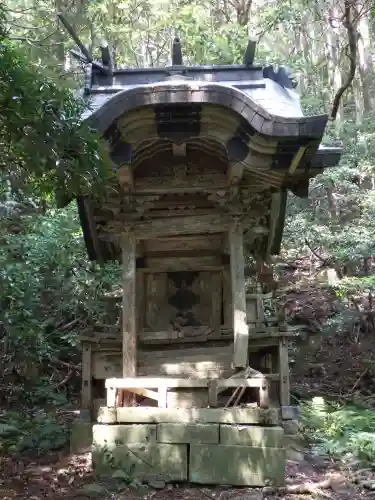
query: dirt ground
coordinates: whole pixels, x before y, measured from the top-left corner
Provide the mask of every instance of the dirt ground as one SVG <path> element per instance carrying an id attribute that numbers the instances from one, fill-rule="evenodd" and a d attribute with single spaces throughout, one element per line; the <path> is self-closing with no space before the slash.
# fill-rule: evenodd
<path id="1" fill-rule="evenodd" d="M 55 454 L 36 459 L 18 456 L 1 460 L 0 465 L 0 500 L 62 500 L 85 500 L 98 497 L 102 500 L 134 500 L 142 498 L 146 500 L 203 500 L 208 498 L 214 500 L 305 500 L 309 498 L 316 500 L 374 500 L 375 493 L 364 489 L 347 480 L 354 477 L 352 472 L 344 471 L 331 461 L 306 457 L 298 462 L 287 461 L 287 488 L 298 493 L 270 492 L 265 489 L 202 488 L 187 486 L 169 485 L 160 490 L 149 489 L 134 491 L 125 488 L 115 493 L 97 483 L 91 467 L 90 454 L 82 455 Z M 367 481 L 371 479 L 367 472 Z M 300 494 L 301 489 L 306 493 Z"/>

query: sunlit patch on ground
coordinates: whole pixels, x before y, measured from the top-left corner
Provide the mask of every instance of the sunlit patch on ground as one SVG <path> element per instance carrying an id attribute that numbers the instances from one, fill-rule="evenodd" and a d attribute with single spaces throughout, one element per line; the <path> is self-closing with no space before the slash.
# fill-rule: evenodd
<path id="1" fill-rule="evenodd" d="M 287 488 L 295 488 L 296 493 L 276 493 L 261 489 L 211 488 L 196 488 L 173 485 L 169 485 L 161 490 L 146 489 L 141 495 L 135 491 L 125 489 L 116 493 L 106 487 L 101 494 L 95 495 L 102 500 L 135 500 L 141 498 L 145 500 L 203 500 L 209 498 L 215 500 L 298 500 L 309 498 L 316 500 L 330 499 L 335 500 L 373 500 L 374 494 L 368 491 L 359 489 L 347 482 L 345 474 L 335 470 L 335 465 L 331 460 L 316 459 L 308 458 L 300 462 L 288 461 L 286 482 Z M 0 460 L 0 500 L 60 500 L 64 499 L 85 500 L 94 496 L 85 494 L 87 485 L 100 484 L 95 481 L 95 476 L 92 470 L 90 454 L 79 455 L 57 454 L 50 454 L 34 460 L 19 456 Z M 304 488 L 304 494 L 299 493 L 298 487 Z"/>

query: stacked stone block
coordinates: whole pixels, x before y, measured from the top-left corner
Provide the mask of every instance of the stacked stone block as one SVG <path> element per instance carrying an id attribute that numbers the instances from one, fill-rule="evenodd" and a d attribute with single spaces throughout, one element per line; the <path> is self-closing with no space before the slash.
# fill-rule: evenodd
<path id="1" fill-rule="evenodd" d="M 199 411 L 204 422 L 194 421 L 184 421 L 184 411 L 180 415 L 182 421 L 177 421 L 177 415 L 181 410 L 154 413 L 154 422 L 130 423 L 97 424 L 93 426 L 93 463 L 98 473 L 105 474 L 113 473 L 113 469 L 120 469 L 148 483 L 148 477 L 156 475 L 166 482 L 182 482 L 189 481 L 196 484 L 246 486 L 283 485 L 285 468 L 284 429 L 278 425 L 239 423 L 235 420 L 247 420 L 243 417 L 236 417 L 236 412 L 217 411 L 208 409 Z M 214 416 L 219 417 L 217 422 L 212 422 Z M 252 423 L 255 418 L 248 418 Z M 132 420 L 131 411 L 128 418 Z"/>

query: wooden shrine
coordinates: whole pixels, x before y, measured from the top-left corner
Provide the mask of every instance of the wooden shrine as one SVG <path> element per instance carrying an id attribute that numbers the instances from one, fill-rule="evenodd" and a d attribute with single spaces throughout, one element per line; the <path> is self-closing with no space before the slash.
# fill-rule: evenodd
<path id="1" fill-rule="evenodd" d="M 85 241 L 90 258 L 102 261 L 121 259 L 123 270 L 123 295 L 110 300 L 121 305 L 105 327 L 98 325 L 83 336 L 82 382 L 82 407 L 89 411 L 94 424 L 94 445 L 102 447 L 104 433 L 115 454 L 119 451 L 113 431 L 127 437 L 121 443 L 150 442 L 147 456 L 157 471 L 174 480 L 207 483 L 262 485 L 269 481 L 279 484 L 283 481 L 283 443 L 277 440 L 268 445 L 267 436 L 282 433 L 282 420 L 297 418 L 289 398 L 288 338 L 293 334 L 274 319 L 266 317 L 263 308 L 262 272 L 253 275 L 251 285 L 245 279 L 244 267 L 249 255 L 257 261 L 259 270 L 280 248 L 288 191 L 307 198 L 309 180 L 329 166 L 337 165 L 342 151 L 320 145 L 328 117 L 324 116 L 303 117 L 293 81 L 284 69 L 263 68 L 253 63 L 255 44 L 250 41 L 243 65 L 190 67 L 183 64 L 179 42 L 174 40 L 171 67 L 160 68 L 115 69 L 104 48 L 102 63 L 88 62 L 84 96 L 91 101 L 91 109 L 83 118 L 108 141 L 114 176 L 104 198 L 82 197 L 77 202 Z M 210 457 L 220 457 L 227 462 L 243 456 L 245 472 L 231 471 L 229 477 L 209 468 Z M 174 452 L 180 455 L 181 468 L 176 471 Z M 239 439 L 238 423 L 247 429 Z M 201 430 L 213 432 L 208 442 Z M 173 465 L 162 454 L 174 456 Z M 122 459 L 135 461 L 123 451 Z M 252 456 L 257 466 L 249 464 Z"/>

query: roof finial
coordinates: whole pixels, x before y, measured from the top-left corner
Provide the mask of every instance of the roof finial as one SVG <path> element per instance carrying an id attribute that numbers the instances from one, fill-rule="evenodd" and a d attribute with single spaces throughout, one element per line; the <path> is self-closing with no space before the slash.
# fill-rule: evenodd
<path id="1" fill-rule="evenodd" d="M 113 70 L 113 63 L 110 51 L 106 40 L 102 40 L 100 44 L 101 55 L 102 63 L 111 73 Z"/>
<path id="2" fill-rule="evenodd" d="M 172 64 L 173 66 L 177 65 L 181 65 L 183 64 L 182 55 L 182 51 L 180 39 L 176 36 L 173 41 L 172 48 Z"/>
<path id="3" fill-rule="evenodd" d="M 255 56 L 256 46 L 257 43 L 255 37 L 249 37 L 248 43 L 244 56 L 244 65 L 249 66 L 253 65 Z"/>

